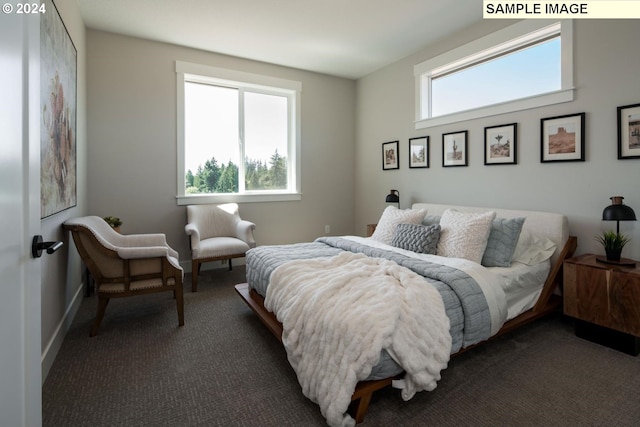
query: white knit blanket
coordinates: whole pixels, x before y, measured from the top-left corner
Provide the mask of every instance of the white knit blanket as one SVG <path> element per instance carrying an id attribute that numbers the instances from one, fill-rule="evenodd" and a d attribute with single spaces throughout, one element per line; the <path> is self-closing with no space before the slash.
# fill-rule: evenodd
<path id="1" fill-rule="evenodd" d="M 353 426 L 356 422 L 346 413 L 357 382 L 366 379 L 379 358 L 381 350 L 385 349 L 406 372 L 403 399 L 408 400 L 419 390 L 433 390 L 449 360 L 451 348 L 449 323 L 440 294 L 426 279 L 391 261 L 345 252 L 331 258 L 292 261 L 279 266 L 272 274 L 265 300 L 265 307 L 276 315 L 283 326 L 283 342 L 290 362 L 296 373 L 305 396 L 319 404 L 322 413 L 330 426 Z"/>

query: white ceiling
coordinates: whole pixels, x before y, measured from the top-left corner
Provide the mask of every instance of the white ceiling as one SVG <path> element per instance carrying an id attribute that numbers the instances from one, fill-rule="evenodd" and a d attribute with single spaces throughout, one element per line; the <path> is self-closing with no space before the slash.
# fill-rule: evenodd
<path id="1" fill-rule="evenodd" d="M 478 0 L 99 0 L 77 0 L 87 28 L 100 30 L 169 43 L 348 78 L 359 78 L 422 49 L 426 46 L 482 19 L 482 2 Z"/>

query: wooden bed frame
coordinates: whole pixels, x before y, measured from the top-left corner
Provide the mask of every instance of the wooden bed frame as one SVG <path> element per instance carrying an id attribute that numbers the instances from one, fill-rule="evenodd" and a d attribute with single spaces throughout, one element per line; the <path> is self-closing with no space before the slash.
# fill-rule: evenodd
<path id="1" fill-rule="evenodd" d="M 562 287 L 562 269 L 564 260 L 573 256 L 577 246 L 577 237 L 569 236 L 564 246 L 557 256 L 537 301 L 533 308 L 506 322 L 500 330 L 487 341 L 463 348 L 451 357 L 455 356 L 540 318 L 550 314 L 562 307 L 562 297 L 554 292 Z M 352 400 L 349 411 L 357 423 L 361 423 L 364 419 L 374 392 L 391 385 L 393 380 L 401 376 L 379 380 L 363 381 L 358 383 L 352 396 Z M 236 291 L 272 333 L 282 342 L 282 324 L 276 319 L 275 315 L 267 310 L 264 306 L 264 298 L 254 290 L 249 288 L 247 282 L 235 285 Z"/>

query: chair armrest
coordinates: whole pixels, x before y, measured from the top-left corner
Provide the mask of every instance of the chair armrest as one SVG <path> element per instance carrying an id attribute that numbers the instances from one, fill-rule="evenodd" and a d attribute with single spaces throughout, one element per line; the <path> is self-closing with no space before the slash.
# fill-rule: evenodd
<path id="1" fill-rule="evenodd" d="M 193 250 L 197 249 L 199 247 L 200 237 L 199 231 L 194 223 L 188 223 L 185 227 L 185 231 L 188 236 L 190 236 L 190 241 L 192 251 Z"/>
<path id="2" fill-rule="evenodd" d="M 134 248 L 143 250 L 152 247 L 162 247 L 167 249 L 168 256 L 179 258 L 179 253 L 169 246 L 166 240 L 166 235 L 162 233 L 153 233 L 151 234 L 141 234 L 123 235 L 121 240 L 124 244 L 123 248 Z"/>
<path id="3" fill-rule="evenodd" d="M 140 259 L 145 258 L 168 257 L 172 256 L 171 251 L 175 252 L 170 247 L 166 246 L 146 246 L 144 247 L 119 247 L 117 250 L 118 255 L 123 259 Z"/>
<path id="4" fill-rule="evenodd" d="M 255 223 L 245 220 L 240 220 L 237 224 L 237 237 L 245 242 L 252 248 L 256 246 L 256 243 L 253 235 L 253 231 L 256 227 Z"/>
<path id="5" fill-rule="evenodd" d="M 157 246 L 168 246 L 165 234 L 159 233 L 155 233 L 153 234 L 138 234 L 122 235 L 121 239 L 119 243 L 124 243 L 120 246 L 129 247 L 134 247 Z"/>
<path id="6" fill-rule="evenodd" d="M 166 246 L 169 257 L 173 257 L 174 258 L 179 259 L 179 253 L 175 250 L 169 246 L 168 245 Z"/>
<path id="7" fill-rule="evenodd" d="M 181 271 L 181 278 L 185 274 L 178 260 L 178 252 L 167 246 L 149 246 L 147 247 L 120 247 L 117 251 L 119 257 L 123 259 L 141 259 L 166 258 L 169 264 L 176 270 Z"/>
<path id="8" fill-rule="evenodd" d="M 199 240 L 199 232 L 195 224 L 193 223 L 188 223 L 185 227 L 185 231 L 187 235 L 191 236 L 195 235 Z"/>

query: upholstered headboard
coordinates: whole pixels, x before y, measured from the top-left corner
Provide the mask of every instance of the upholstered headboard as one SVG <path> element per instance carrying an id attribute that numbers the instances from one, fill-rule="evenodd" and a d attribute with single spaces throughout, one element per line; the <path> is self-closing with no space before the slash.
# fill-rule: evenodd
<path id="1" fill-rule="evenodd" d="M 553 266 L 569 237 L 568 222 L 567 216 L 557 213 L 521 210 L 512 210 L 493 208 L 475 207 L 426 203 L 414 203 L 412 209 L 427 209 L 427 215 L 441 216 L 446 209 L 454 209 L 460 212 L 466 212 L 479 213 L 492 211 L 496 212 L 496 217 L 508 218 L 521 217 L 525 217 L 526 219 L 523 225 L 523 231 L 527 230 L 535 235 L 548 238 L 556 244 L 556 248 L 551 260 Z"/>

